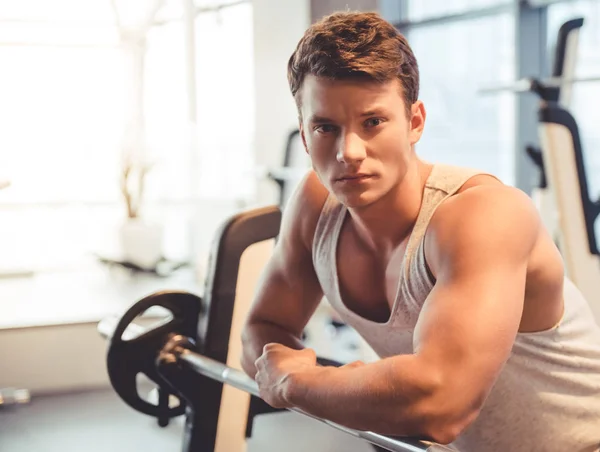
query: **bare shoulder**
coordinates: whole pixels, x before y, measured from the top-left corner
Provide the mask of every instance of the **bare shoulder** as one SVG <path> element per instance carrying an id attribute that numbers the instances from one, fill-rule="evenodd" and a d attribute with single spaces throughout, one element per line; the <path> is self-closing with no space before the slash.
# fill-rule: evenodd
<path id="1" fill-rule="evenodd" d="M 469 186 L 448 199 L 439 206 L 432 218 L 426 234 L 426 253 L 433 262 L 433 266 L 448 257 L 452 259 L 463 259 L 482 253 L 501 257 L 510 256 L 523 259 L 531 252 L 539 235 L 540 225 L 539 215 L 530 197 L 519 189 L 498 183 L 486 183 Z"/>
<path id="2" fill-rule="evenodd" d="M 466 181 L 458 191 L 459 194 L 464 192 L 472 188 L 482 186 L 505 186 L 500 180 L 491 175 L 487 174 L 477 174 Z"/>
<path id="3" fill-rule="evenodd" d="M 299 184 L 284 210 L 282 226 L 282 233 L 291 233 L 301 240 L 305 246 L 311 249 L 313 238 L 320 215 L 329 193 L 325 186 L 321 183 L 315 172 L 311 170 L 307 174 Z"/>
<path id="4" fill-rule="evenodd" d="M 434 217 L 442 217 L 446 221 L 454 217 L 486 219 L 483 214 L 492 214 L 494 220 L 499 220 L 500 215 L 504 218 L 511 217 L 519 218 L 524 214 L 528 217 L 527 213 L 537 218 L 537 212 L 531 198 L 525 193 L 517 188 L 505 185 L 494 179 L 479 179 L 478 183 L 473 179 L 465 184 L 457 194 L 448 198 L 437 210 Z M 487 219 L 484 223 L 491 221 Z"/>

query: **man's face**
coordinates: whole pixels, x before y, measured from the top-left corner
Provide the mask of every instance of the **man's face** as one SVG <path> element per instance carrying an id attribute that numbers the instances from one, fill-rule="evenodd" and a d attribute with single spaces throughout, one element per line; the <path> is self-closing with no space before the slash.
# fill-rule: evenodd
<path id="1" fill-rule="evenodd" d="M 347 207 L 365 207 L 383 197 L 403 180 L 410 162 L 414 157 L 413 146 L 421 136 L 425 118 L 425 109 L 420 101 L 411 106 L 411 117 L 407 118 L 406 110 L 399 80 L 383 83 L 361 80 L 332 80 L 308 75 L 304 81 L 301 93 L 301 133 L 305 147 L 311 159 L 313 167 L 323 184 Z"/>

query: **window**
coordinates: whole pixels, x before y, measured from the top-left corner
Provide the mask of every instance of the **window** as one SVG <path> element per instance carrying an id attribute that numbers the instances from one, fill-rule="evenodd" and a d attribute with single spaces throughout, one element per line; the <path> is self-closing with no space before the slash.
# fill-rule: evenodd
<path id="1" fill-rule="evenodd" d="M 187 115 L 186 67 L 183 24 L 178 21 L 152 29 L 148 37 L 148 54 L 146 60 L 146 78 L 145 95 L 147 128 L 152 152 L 158 162 L 152 196 L 159 197 L 167 193 L 179 197 L 188 197 L 194 194 L 209 198 L 248 199 L 254 195 L 254 177 L 251 171 L 253 163 L 253 136 L 254 132 L 252 8 L 249 2 L 217 11 L 198 14 L 196 21 L 196 54 L 197 126 L 192 131 Z"/>
<path id="2" fill-rule="evenodd" d="M 477 10 L 492 7 L 512 4 L 514 0 L 408 0 L 408 18 L 411 22 L 425 19 L 453 14 L 458 14 L 473 10 Z"/>
<path id="3" fill-rule="evenodd" d="M 93 252 L 113 252 L 117 245 L 116 232 L 126 213 L 119 189 L 121 146 L 130 91 L 127 56 L 123 53 L 110 0 L 59 1 L 26 0 L 18 2 L 3 2 L 0 8 L 0 66 L 0 119 L 3 125 L 0 137 L 0 179 L 9 178 L 11 186 L 0 191 L 0 271 L 80 268 Z M 179 2 L 168 1 L 148 36 L 145 60 L 144 107 L 149 155 L 156 163 L 147 180 L 148 215 L 165 223 L 165 253 L 173 258 L 197 257 L 193 235 L 201 236 L 201 242 L 209 242 L 216 225 L 238 207 L 238 200 L 253 197 L 253 153 L 252 4 L 239 4 L 213 12 L 201 12 L 196 18 L 197 127 L 193 128 L 188 121 L 184 33 Z M 198 7 L 215 6 L 216 2 L 200 1 Z"/>
<path id="4" fill-rule="evenodd" d="M 100 203 L 118 196 L 116 181 L 118 156 L 115 151 L 119 142 L 123 119 L 120 114 L 124 109 L 124 62 L 118 46 L 118 35 L 109 1 L 87 2 L 85 8 L 75 1 L 46 2 L 29 0 L 22 2 L 4 2 L 0 10 L 0 17 L 4 21 L 0 38 L 0 66 L 0 120 L 3 126 L 0 136 L 0 173 L 11 181 L 11 187 L 0 191 L 0 223 L 2 227 L 0 235 L 0 269 L 61 267 L 86 251 L 94 228 L 103 225 L 98 211 L 92 211 L 80 203 Z"/>
<path id="5" fill-rule="evenodd" d="M 504 14 L 465 21 L 456 21 L 438 25 L 414 28 L 407 36 L 419 63 L 421 78 L 421 97 L 428 112 L 424 135 L 416 147 L 417 153 L 425 160 L 472 167 L 490 172 L 509 184 L 514 184 L 514 96 L 509 93 L 486 95 L 480 94 L 478 89 L 492 85 L 510 83 L 514 78 L 514 27 L 512 14 Z"/>
<path id="6" fill-rule="evenodd" d="M 123 119 L 120 114 L 124 109 L 124 79 L 122 55 L 118 47 L 118 34 L 110 21 L 89 28 L 80 23 L 44 24 L 8 20 L 0 38 L 5 45 L 0 46 L 0 99 L 0 119 L 3 131 L 0 135 L 0 171 L 12 181 L 12 187 L 2 192 L 2 202 L 23 203 L 57 202 L 66 200 L 97 201 L 113 196 L 117 193 L 110 180 L 116 169 L 114 148 L 118 145 Z"/>

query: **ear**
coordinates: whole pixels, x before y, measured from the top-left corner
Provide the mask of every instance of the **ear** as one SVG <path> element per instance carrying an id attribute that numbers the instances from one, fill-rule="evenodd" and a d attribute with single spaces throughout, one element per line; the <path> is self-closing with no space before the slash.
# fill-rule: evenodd
<path id="1" fill-rule="evenodd" d="M 409 125 L 409 136 L 411 145 L 413 145 L 419 141 L 423 133 L 426 117 L 426 111 L 424 105 L 422 101 L 418 100 L 411 107 L 411 115 Z"/>

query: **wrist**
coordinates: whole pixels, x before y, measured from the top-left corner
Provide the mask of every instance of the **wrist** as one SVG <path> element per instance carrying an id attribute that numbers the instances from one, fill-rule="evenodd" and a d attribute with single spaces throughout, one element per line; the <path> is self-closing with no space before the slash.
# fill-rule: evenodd
<path id="1" fill-rule="evenodd" d="M 284 392 L 284 398 L 289 406 L 300 407 L 304 405 L 311 387 L 314 386 L 314 382 L 321 378 L 325 369 L 320 367 L 314 367 L 316 368 L 301 371 L 290 374 L 286 380 Z"/>

